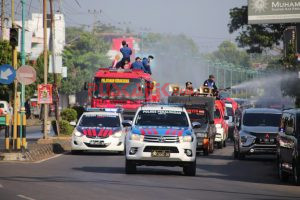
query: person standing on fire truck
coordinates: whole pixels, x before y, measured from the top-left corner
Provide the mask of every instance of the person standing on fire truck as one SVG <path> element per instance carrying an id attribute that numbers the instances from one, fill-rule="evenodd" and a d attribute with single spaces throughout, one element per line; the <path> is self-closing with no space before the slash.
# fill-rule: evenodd
<path id="1" fill-rule="evenodd" d="M 193 82 L 188 81 L 187 83 L 186 81 L 186 86 L 185 90 L 180 93 L 180 96 L 194 96 L 195 92 L 194 94 L 194 89 L 192 83 Z"/>
<path id="2" fill-rule="evenodd" d="M 120 50 L 121 54 L 122 52 L 123 57 L 121 61 L 122 66 L 126 65 L 125 64 L 125 61 L 129 61 L 127 62 L 130 63 L 130 56 L 132 55 L 132 51 L 131 48 L 129 48 L 125 40 L 123 41 L 122 42 L 122 46 L 123 46 Z"/>
<path id="3" fill-rule="evenodd" d="M 145 69 L 143 65 L 142 61 L 140 57 L 136 57 L 134 64 L 133 62 L 131 66 L 132 69 L 141 70 L 145 71 Z"/>
<path id="4" fill-rule="evenodd" d="M 203 86 L 209 87 L 209 88 L 213 89 L 214 92 L 217 92 L 218 90 L 218 89 L 215 82 L 215 76 L 213 75 L 209 75 L 209 79 L 208 79 L 204 82 Z"/>
<path id="5" fill-rule="evenodd" d="M 151 55 L 150 56 L 149 54 L 148 59 L 147 58 L 143 58 L 142 62 L 145 69 L 145 72 L 151 75 L 152 74 L 150 65 L 152 60 L 155 58 Z"/>

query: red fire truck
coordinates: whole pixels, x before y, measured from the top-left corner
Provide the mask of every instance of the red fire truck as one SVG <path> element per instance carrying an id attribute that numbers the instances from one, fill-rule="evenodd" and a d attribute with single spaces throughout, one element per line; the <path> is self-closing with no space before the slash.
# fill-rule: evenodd
<path id="1" fill-rule="evenodd" d="M 155 82 L 151 77 L 151 75 L 143 72 L 142 70 L 132 70 L 116 69 L 100 68 L 95 74 L 93 84 L 89 84 L 88 87 L 89 94 L 91 97 L 91 107 L 96 108 L 117 108 L 115 107 L 123 108 L 124 112 L 124 119 L 131 119 L 134 115 L 137 109 L 143 104 L 147 102 L 160 102 L 160 96 L 158 91 L 156 91 Z"/>

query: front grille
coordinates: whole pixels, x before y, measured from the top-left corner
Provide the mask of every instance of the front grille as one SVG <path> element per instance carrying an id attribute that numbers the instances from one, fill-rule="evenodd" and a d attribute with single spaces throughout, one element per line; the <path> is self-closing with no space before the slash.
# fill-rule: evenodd
<path id="1" fill-rule="evenodd" d="M 105 136 L 98 136 L 86 135 L 87 138 L 94 139 L 104 139 L 109 137 L 109 135 Z"/>
<path id="2" fill-rule="evenodd" d="M 178 149 L 177 147 L 161 146 L 147 146 L 144 148 L 144 152 L 160 151 L 169 151 L 171 153 L 179 153 Z"/>
<path id="3" fill-rule="evenodd" d="M 94 145 L 93 143 L 93 145 L 89 143 L 84 143 L 87 147 L 96 148 L 104 148 L 108 146 L 108 145 L 105 144 L 101 145 Z"/>
<path id="4" fill-rule="evenodd" d="M 179 141 L 179 137 L 177 136 L 165 136 L 149 135 L 145 135 L 144 137 L 144 141 L 147 142 L 162 143 L 178 143 Z"/>

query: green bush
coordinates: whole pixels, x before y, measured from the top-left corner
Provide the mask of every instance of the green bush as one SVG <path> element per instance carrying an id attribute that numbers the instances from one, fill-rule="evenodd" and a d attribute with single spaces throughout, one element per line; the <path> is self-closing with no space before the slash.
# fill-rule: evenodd
<path id="1" fill-rule="evenodd" d="M 60 134 L 69 135 L 71 135 L 73 131 L 74 127 L 70 125 L 68 121 L 64 120 L 62 120 L 59 122 Z"/>
<path id="2" fill-rule="evenodd" d="M 62 120 L 65 120 L 69 122 L 74 121 L 78 120 L 77 119 L 77 114 L 76 110 L 75 110 L 71 108 L 67 108 L 65 109 L 61 112 L 61 116 Z"/>
<path id="3" fill-rule="evenodd" d="M 77 114 L 77 119 L 78 121 L 81 116 L 85 111 L 84 107 L 80 106 L 74 106 L 73 109 L 76 110 Z"/>

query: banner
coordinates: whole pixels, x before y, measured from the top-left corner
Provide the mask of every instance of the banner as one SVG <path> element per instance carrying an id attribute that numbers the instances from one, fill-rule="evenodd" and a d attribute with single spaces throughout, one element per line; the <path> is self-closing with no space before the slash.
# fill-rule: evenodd
<path id="1" fill-rule="evenodd" d="M 52 93 L 52 84 L 39 84 L 38 87 L 38 103 L 41 104 L 52 104 L 53 100 Z"/>
<path id="2" fill-rule="evenodd" d="M 295 23 L 300 22 L 300 0 L 248 0 L 248 24 L 264 24 L 285 23 Z"/>

